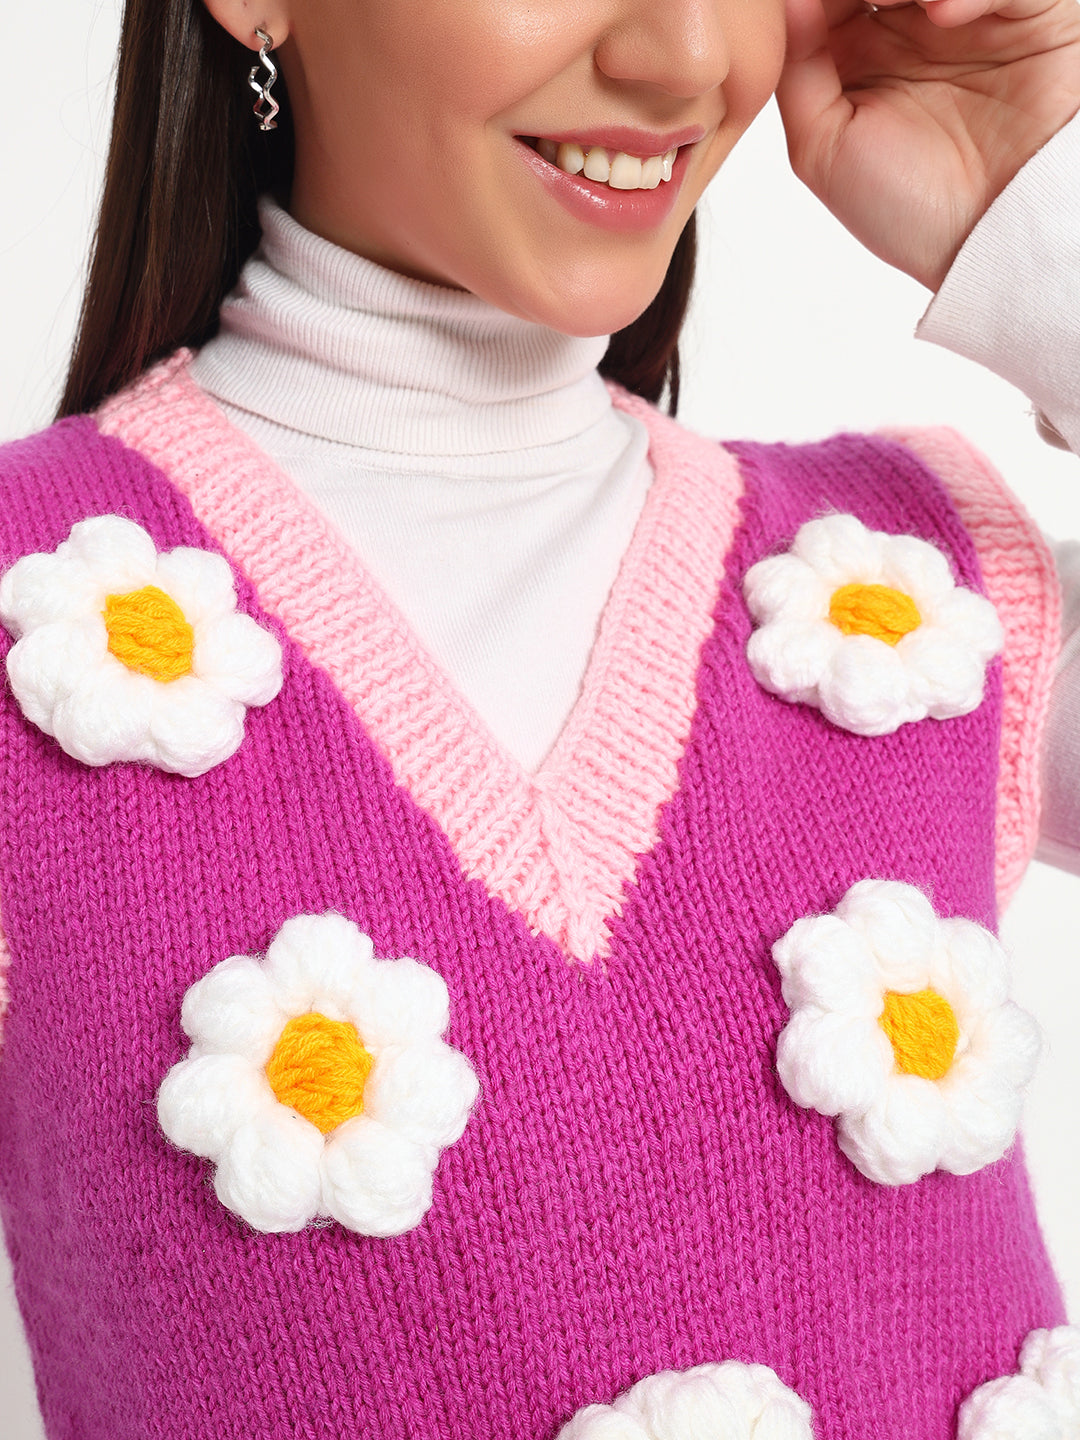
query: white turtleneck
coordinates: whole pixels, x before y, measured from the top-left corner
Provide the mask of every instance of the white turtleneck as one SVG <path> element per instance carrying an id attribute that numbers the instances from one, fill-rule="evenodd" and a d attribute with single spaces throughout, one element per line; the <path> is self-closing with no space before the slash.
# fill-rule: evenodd
<path id="1" fill-rule="evenodd" d="M 577 338 L 509 315 L 470 293 L 407 278 L 308 233 L 273 201 L 260 204 L 263 240 L 222 309 L 220 333 L 194 358 L 192 376 L 320 507 L 353 547 L 496 737 L 531 772 L 543 762 L 576 699 L 604 604 L 652 479 L 645 426 L 615 409 L 597 369 L 609 337 Z"/>
<path id="2" fill-rule="evenodd" d="M 408 279 L 308 233 L 269 199 L 260 206 L 263 241 L 222 310 L 220 333 L 194 359 L 194 378 L 326 514 L 356 551 L 487 725 L 527 770 L 539 768 L 578 695 L 602 609 L 652 479 L 644 426 L 614 409 L 596 370 L 608 338 L 577 339 L 509 316 L 469 293 Z M 1074 192 L 1080 161 L 1080 115 L 1024 166 L 969 237 L 915 333 L 1003 374 L 1037 402 L 1046 437 L 1080 451 L 1080 314 Z M 1057 547 L 1066 595 L 1066 640 L 1055 686 L 1046 745 L 1042 857 L 1080 874 L 1080 545 Z"/>

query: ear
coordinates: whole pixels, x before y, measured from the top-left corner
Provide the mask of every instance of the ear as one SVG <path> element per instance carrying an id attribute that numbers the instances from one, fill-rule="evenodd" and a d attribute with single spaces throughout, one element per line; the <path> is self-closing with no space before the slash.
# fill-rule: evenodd
<path id="1" fill-rule="evenodd" d="M 262 43 L 255 34 L 257 28 L 272 36 L 274 50 L 278 49 L 289 35 L 288 6 L 281 0 L 203 0 L 207 11 L 226 31 L 242 44 L 254 51 L 258 51 Z"/>

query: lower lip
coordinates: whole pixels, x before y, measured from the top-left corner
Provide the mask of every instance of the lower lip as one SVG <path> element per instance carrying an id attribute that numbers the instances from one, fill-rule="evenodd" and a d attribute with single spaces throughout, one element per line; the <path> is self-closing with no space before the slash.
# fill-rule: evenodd
<path id="1" fill-rule="evenodd" d="M 582 175 L 571 176 L 548 162 L 524 140 L 517 139 L 523 158 L 549 192 L 571 215 L 607 230 L 623 233 L 638 233 L 654 229 L 666 220 L 674 208 L 689 161 L 689 153 L 694 147 L 690 145 L 680 147 L 673 166 L 672 179 L 651 190 L 617 190 L 604 183 L 591 181 Z"/>

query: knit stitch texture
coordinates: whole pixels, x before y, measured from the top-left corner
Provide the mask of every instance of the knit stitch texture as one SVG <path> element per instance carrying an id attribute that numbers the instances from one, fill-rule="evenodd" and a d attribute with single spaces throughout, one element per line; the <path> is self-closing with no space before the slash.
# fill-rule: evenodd
<path id="1" fill-rule="evenodd" d="M 739 506 L 739 524 L 717 561 L 688 704 L 658 735 L 640 728 L 640 701 L 626 672 L 603 730 L 575 711 L 564 749 L 615 742 L 642 762 L 617 773 L 634 794 L 604 813 L 631 863 L 605 918 L 605 955 L 583 956 L 598 929 L 593 895 L 575 895 L 553 859 L 563 922 L 537 925 L 526 865 L 507 887 L 472 872 L 468 846 L 507 845 L 504 835 L 453 837 L 445 811 L 486 817 L 498 779 L 466 761 L 448 777 L 438 806 L 416 796 L 391 732 L 372 721 L 366 697 L 422 681 L 397 662 L 401 633 L 379 632 L 363 697 L 348 693 L 330 663 L 351 619 L 318 590 L 299 640 L 262 544 L 289 541 L 296 510 L 265 517 L 267 536 L 241 557 L 162 458 L 199 451 L 207 489 L 223 484 L 220 456 L 170 410 L 165 367 L 159 411 L 138 391 L 144 435 L 137 448 L 77 417 L 1 455 L 0 563 L 57 546 L 80 518 L 121 513 L 147 528 L 157 546 L 226 550 L 237 569 L 240 607 L 282 640 L 285 682 L 278 698 L 248 715 L 244 743 L 227 762 L 191 780 L 128 762 L 91 770 L 25 720 L 9 692 L 0 701 L 0 903 L 10 952 L 10 1003 L 0 1064 L 0 1201 L 50 1440 L 293 1440 L 363 1435 L 373 1440 L 550 1440 L 583 1406 L 609 1403 L 647 1375 L 727 1360 L 766 1365 L 811 1407 L 819 1440 L 953 1440 L 959 1403 L 987 1378 L 1013 1373 L 1025 1335 L 1064 1318 L 1039 1231 L 1020 1147 L 971 1176 L 936 1173 L 896 1189 L 870 1182 L 839 1152 L 830 1119 L 792 1104 L 775 1074 L 776 1039 L 789 1017 L 769 948 L 799 917 L 829 911 L 856 880 L 881 876 L 921 887 L 939 912 L 994 927 L 1002 666 L 991 665 L 985 702 L 971 714 L 870 739 L 831 727 L 819 712 L 767 695 L 749 673 L 742 575 L 823 511 L 852 512 L 873 528 L 921 535 L 946 551 L 961 584 L 983 590 L 977 551 L 942 483 L 907 445 L 851 434 L 804 446 L 704 443 L 650 410 L 656 471 L 674 494 L 700 494 L 709 479 Z M 255 1234 L 215 1199 L 206 1162 L 170 1146 L 157 1125 L 154 1095 L 187 1046 L 178 1020 L 183 994 L 227 955 L 262 953 L 287 918 L 338 910 L 373 938 L 376 956 L 413 956 L 442 975 L 451 997 L 448 1041 L 476 1068 L 482 1092 L 462 1137 L 440 1157 L 431 1209 L 409 1234 L 381 1240 L 329 1223 L 282 1235 Z M 668 534 L 658 530 L 636 559 L 660 599 L 705 580 L 673 574 Z M 303 531 L 305 574 L 333 573 L 317 537 Z M 610 614 L 611 653 L 623 653 L 625 615 Z M 659 799 L 646 777 L 658 765 L 674 775 Z M 451 757 L 454 745 L 437 729 L 427 743 Z M 556 851 L 557 829 L 536 841 L 541 854 Z M 1036 664 L 1057 640 L 1044 624 Z"/>

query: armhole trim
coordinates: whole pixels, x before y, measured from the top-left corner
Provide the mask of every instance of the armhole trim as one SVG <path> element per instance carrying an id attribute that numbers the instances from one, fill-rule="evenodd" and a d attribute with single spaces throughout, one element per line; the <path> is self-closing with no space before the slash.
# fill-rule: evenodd
<path id="1" fill-rule="evenodd" d="M 943 483 L 975 545 L 987 593 L 1004 626 L 1002 726 L 996 812 L 996 884 L 999 913 L 1006 909 L 1033 855 L 1039 836 L 1041 808 L 1041 755 L 1043 735 L 1060 644 L 1061 624 L 1060 589 L 1052 555 L 1040 530 L 989 460 L 952 427 L 887 428 L 875 433 L 903 444 L 927 465 Z"/>

